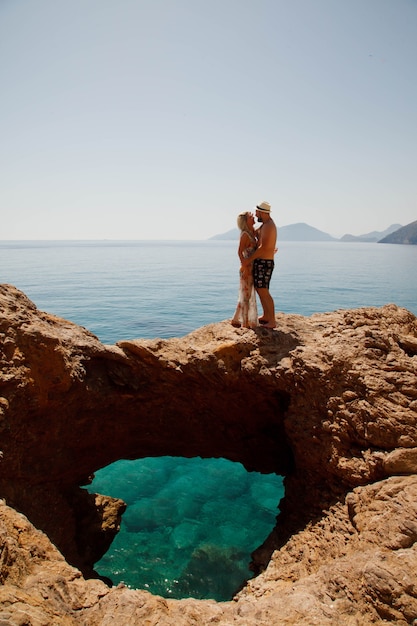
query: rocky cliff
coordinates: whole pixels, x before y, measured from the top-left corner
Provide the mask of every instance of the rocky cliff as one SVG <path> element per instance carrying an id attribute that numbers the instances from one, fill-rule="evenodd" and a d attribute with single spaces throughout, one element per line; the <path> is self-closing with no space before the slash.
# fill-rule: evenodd
<path id="1" fill-rule="evenodd" d="M 13 286 L 0 286 L 0 497 L 0 624 L 52 625 L 220 624 L 268 626 L 279 624 L 412 624 L 417 618 L 417 319 L 409 312 L 392 305 L 309 316 L 277 315 L 278 330 L 234 329 L 227 321 L 207 326 L 183 338 L 123 341 L 115 346 L 104 346 L 87 330 L 41 311 Z M 120 524 L 124 502 L 101 495 L 90 495 L 81 488 L 96 470 L 116 460 L 158 455 L 220 457 L 243 463 L 248 470 L 284 474 L 286 493 L 274 531 L 254 554 L 252 566 L 257 575 L 231 602 L 162 599 L 140 590 L 109 586 L 94 577 L 93 565 L 107 549 Z"/>

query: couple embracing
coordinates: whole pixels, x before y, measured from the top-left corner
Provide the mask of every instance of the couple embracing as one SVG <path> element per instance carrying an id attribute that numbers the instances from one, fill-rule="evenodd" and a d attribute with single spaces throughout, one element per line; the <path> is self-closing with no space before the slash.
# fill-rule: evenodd
<path id="1" fill-rule="evenodd" d="M 240 230 L 240 236 L 238 252 L 241 264 L 240 271 L 240 284 L 238 301 L 236 310 L 231 322 L 233 326 L 238 327 L 254 328 L 260 324 L 267 328 L 276 328 L 274 301 L 269 290 L 269 286 L 274 266 L 274 256 L 276 252 L 277 228 L 271 216 L 271 205 L 265 201 L 256 206 L 255 213 L 257 221 L 261 223 L 260 227 L 255 229 L 255 216 L 250 212 L 245 212 L 238 215 L 237 224 Z M 262 316 L 258 318 L 255 290 L 259 297 L 263 310 Z"/>

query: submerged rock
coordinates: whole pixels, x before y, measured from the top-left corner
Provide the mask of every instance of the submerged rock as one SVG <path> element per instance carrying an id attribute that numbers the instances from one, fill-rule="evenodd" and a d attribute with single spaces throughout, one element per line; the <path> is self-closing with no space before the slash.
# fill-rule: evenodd
<path id="1" fill-rule="evenodd" d="M 417 319 L 409 312 L 394 305 L 303 316 L 277 314 L 277 329 L 235 329 L 227 322 L 209 325 L 182 338 L 126 341 L 107 347 L 86 329 L 38 310 L 26 296 L 10 285 L 0 288 L 0 496 L 6 500 L 0 508 L 0 623 L 63 624 L 177 624 L 232 624 L 267 626 L 274 624 L 409 624 L 417 618 L 417 427 Z M 118 530 L 125 505 L 118 499 L 88 494 L 79 487 L 89 482 L 95 471 L 119 459 L 166 455 L 190 457 L 222 457 L 242 463 L 248 470 L 284 474 L 286 491 L 275 529 L 253 556 L 252 569 L 257 574 L 231 602 L 164 599 L 124 587 L 110 588 L 94 576 L 93 564 L 104 554 Z"/>

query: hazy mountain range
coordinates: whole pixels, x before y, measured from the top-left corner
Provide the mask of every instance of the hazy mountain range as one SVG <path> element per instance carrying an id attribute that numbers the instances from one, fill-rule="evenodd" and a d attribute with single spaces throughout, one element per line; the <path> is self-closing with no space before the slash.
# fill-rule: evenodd
<path id="1" fill-rule="evenodd" d="M 381 243 L 387 243 L 410 244 L 417 245 L 417 221 L 415 221 L 389 234 L 379 241 Z"/>
<path id="2" fill-rule="evenodd" d="M 393 224 L 383 231 L 374 231 L 358 236 L 347 234 L 338 239 L 323 231 L 317 229 L 305 223 L 297 223 L 279 227 L 279 241 L 314 241 L 319 242 L 330 241 L 353 242 L 365 242 L 398 243 L 417 244 L 417 220 L 408 225 Z M 239 228 L 234 228 L 222 234 L 215 235 L 210 239 L 217 240 L 237 240 L 239 237 Z"/>

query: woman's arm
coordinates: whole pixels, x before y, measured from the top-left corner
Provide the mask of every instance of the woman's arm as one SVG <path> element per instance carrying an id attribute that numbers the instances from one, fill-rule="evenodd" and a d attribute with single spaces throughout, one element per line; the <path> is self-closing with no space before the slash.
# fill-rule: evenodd
<path id="1" fill-rule="evenodd" d="M 242 264 L 245 257 L 244 257 L 243 253 L 245 249 L 249 246 L 250 242 L 249 236 L 246 232 L 242 232 L 240 238 L 240 240 L 238 250 L 238 254 L 241 264 Z"/>

